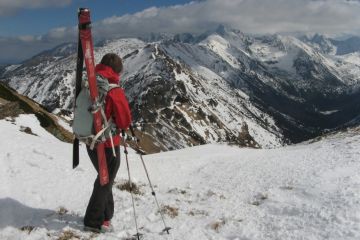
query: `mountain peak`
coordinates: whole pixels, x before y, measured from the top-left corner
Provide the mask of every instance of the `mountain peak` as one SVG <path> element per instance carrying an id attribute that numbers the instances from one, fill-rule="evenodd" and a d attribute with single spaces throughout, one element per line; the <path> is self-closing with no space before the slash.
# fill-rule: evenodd
<path id="1" fill-rule="evenodd" d="M 224 37 L 226 36 L 235 35 L 240 36 L 244 36 L 245 34 L 241 31 L 222 24 L 221 24 L 215 29 L 214 33 L 216 33 Z"/>
<path id="2" fill-rule="evenodd" d="M 226 34 L 229 30 L 225 25 L 221 24 L 216 28 L 215 32 L 221 35 L 222 35 Z"/>
<path id="3" fill-rule="evenodd" d="M 196 37 L 193 34 L 189 33 L 182 33 L 180 34 L 176 34 L 173 39 L 173 40 L 177 42 L 190 43 L 194 43 L 196 41 Z"/>

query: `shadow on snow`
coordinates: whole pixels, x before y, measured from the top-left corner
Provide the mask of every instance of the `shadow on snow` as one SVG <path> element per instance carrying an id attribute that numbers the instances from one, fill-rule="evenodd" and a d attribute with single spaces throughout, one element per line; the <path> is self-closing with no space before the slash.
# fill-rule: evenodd
<path id="1" fill-rule="evenodd" d="M 7 227 L 21 228 L 27 226 L 45 228 L 48 230 L 54 230 L 58 231 L 68 226 L 72 228 L 78 229 L 82 229 L 82 224 L 83 218 L 73 214 L 63 213 L 57 211 L 46 209 L 35 208 L 29 207 L 23 204 L 16 200 L 9 198 L 2 198 L 0 201 L 0 229 L 3 229 Z"/>

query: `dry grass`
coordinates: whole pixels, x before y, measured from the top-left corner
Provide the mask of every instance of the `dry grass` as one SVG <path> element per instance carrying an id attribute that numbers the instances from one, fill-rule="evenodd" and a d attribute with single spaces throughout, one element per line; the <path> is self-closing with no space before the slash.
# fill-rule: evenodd
<path id="1" fill-rule="evenodd" d="M 69 230 L 66 230 L 66 232 L 65 230 L 57 240 L 72 240 L 81 239 L 80 236 L 76 235 L 77 234 Z"/>
<path id="2" fill-rule="evenodd" d="M 20 126 L 20 131 L 31 135 L 38 136 L 37 134 L 33 133 L 31 128 L 30 127 Z"/>
<path id="3" fill-rule="evenodd" d="M 161 211 L 163 214 L 167 214 L 169 217 L 174 218 L 178 216 L 179 214 L 179 208 L 173 207 L 167 205 L 163 205 L 165 206 L 162 206 Z"/>
<path id="4" fill-rule="evenodd" d="M 64 207 L 61 207 L 56 211 L 58 215 L 62 216 L 66 214 L 67 212 L 68 214 L 68 210 Z"/>
<path id="5" fill-rule="evenodd" d="M 146 131 L 141 131 L 136 128 L 134 128 L 135 133 L 136 137 L 140 140 L 138 144 L 140 148 L 145 154 L 158 153 L 158 152 L 166 150 L 166 149 L 158 145 L 156 145 L 157 141 L 157 137 L 151 135 L 147 133 L 152 132 L 152 129 L 156 129 L 153 126 L 149 125 L 147 126 L 146 127 Z M 137 148 L 136 144 L 132 141 L 127 141 L 128 145 L 130 145 L 133 149 Z M 131 135 L 131 133 L 127 131 L 127 134 Z"/>
<path id="6" fill-rule="evenodd" d="M 219 220 L 215 222 L 211 224 L 210 223 L 210 228 L 217 232 L 219 232 L 221 228 L 222 227 L 224 226 L 226 222 L 224 221 L 226 220 Z"/>
<path id="7" fill-rule="evenodd" d="M 131 191 L 135 194 L 139 195 L 143 195 L 143 193 L 141 191 L 139 186 L 132 182 L 131 185 L 131 187 L 129 181 L 124 181 L 122 182 L 121 182 L 115 185 L 116 188 L 122 191 L 124 191 L 131 192 Z"/>

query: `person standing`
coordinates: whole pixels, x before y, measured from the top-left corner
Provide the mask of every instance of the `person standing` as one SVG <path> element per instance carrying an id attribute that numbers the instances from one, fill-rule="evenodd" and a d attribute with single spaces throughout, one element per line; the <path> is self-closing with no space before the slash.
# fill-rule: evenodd
<path id="1" fill-rule="evenodd" d="M 116 175 L 120 166 L 120 135 L 118 134 L 112 138 L 116 156 L 113 155 L 112 144 L 110 138 L 105 141 L 105 152 L 107 163 L 109 178 L 109 183 L 103 186 L 100 185 L 99 174 L 94 183 L 93 191 L 88 204 L 84 218 L 84 226 L 85 230 L 100 232 L 107 232 L 113 230 L 111 223 L 111 220 L 114 214 L 114 202 L 112 188 Z M 128 101 L 122 88 L 118 87 L 110 89 L 105 98 L 105 105 L 104 112 L 108 121 L 112 118 L 112 122 L 116 125 L 117 129 L 128 129 L 131 123 L 131 113 Z M 123 71 L 123 65 L 122 60 L 117 54 L 109 53 L 104 55 L 100 63 L 95 67 L 95 71 L 98 77 L 104 78 L 108 80 L 109 84 L 115 84 L 119 85 L 120 76 Z M 95 147 L 92 151 L 88 145 L 87 147 L 87 151 L 92 163 L 97 171 L 99 172 L 97 152 Z"/>

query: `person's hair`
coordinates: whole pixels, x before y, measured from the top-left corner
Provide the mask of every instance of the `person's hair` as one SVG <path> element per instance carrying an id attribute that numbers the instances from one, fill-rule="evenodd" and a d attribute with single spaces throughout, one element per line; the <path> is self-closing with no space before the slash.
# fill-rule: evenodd
<path id="1" fill-rule="evenodd" d="M 117 54 L 113 53 L 109 53 L 105 55 L 104 55 L 100 63 L 110 67 L 116 72 L 119 73 L 121 73 L 123 69 L 123 65 L 122 60 Z"/>

